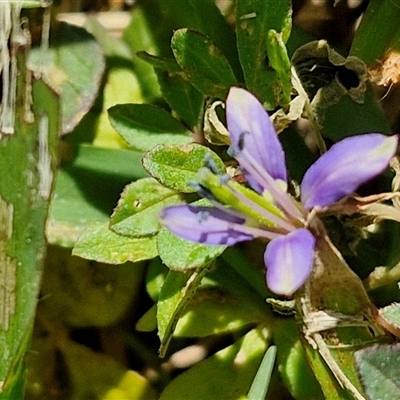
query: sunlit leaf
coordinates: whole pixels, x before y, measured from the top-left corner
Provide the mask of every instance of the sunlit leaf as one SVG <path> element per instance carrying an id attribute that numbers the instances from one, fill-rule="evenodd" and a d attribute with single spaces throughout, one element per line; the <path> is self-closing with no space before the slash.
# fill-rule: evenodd
<path id="1" fill-rule="evenodd" d="M 186 305 L 173 332 L 174 337 L 201 337 L 224 333 L 237 332 L 244 328 L 261 322 L 272 323 L 270 309 L 266 307 L 264 298 L 257 296 L 251 286 L 220 258 L 214 262 L 213 266 L 202 280 L 196 292 Z"/>
<path id="2" fill-rule="evenodd" d="M 208 269 L 204 267 L 202 270 L 188 273 L 170 271 L 167 276 L 162 287 L 157 305 L 157 318 L 158 334 L 162 343 L 159 351 L 162 358 L 166 352 L 174 331 L 179 319 L 188 303 L 196 291 Z"/>
<path id="3" fill-rule="evenodd" d="M 166 111 L 158 107 L 148 104 L 120 104 L 110 108 L 108 111 L 111 124 L 114 128 L 131 147 L 140 150 L 145 151 L 150 149 L 158 144 L 183 144 L 191 142 L 190 134 L 184 126 L 170 114 Z"/>
<path id="4" fill-rule="evenodd" d="M 157 237 L 157 246 L 160 257 L 165 265 L 167 265 L 170 269 L 178 271 L 185 271 L 198 268 L 208 264 L 221 254 L 225 250 L 226 246 L 210 246 L 185 240 L 178 237 L 165 228 L 162 228 Z"/>
<path id="5" fill-rule="evenodd" d="M 222 161 L 216 154 L 206 147 L 196 144 L 188 144 L 183 146 L 177 146 L 159 145 L 155 147 L 146 154 L 143 159 L 143 165 L 146 170 L 161 183 L 166 186 L 177 191 L 186 193 L 195 192 L 195 190 L 189 183 L 197 180 L 197 171 L 203 167 L 208 157 L 214 162 L 215 166 L 221 173 L 225 173 L 225 167 Z"/>
<path id="6" fill-rule="evenodd" d="M 151 102 L 159 96 L 159 87 L 157 83 L 157 79 L 152 67 L 147 63 L 138 57 L 136 53 L 140 51 L 146 51 L 152 54 L 158 54 L 160 45 L 155 38 L 154 31 L 148 21 L 148 17 L 141 7 L 138 6 L 133 9 L 131 15 L 131 20 L 129 24 L 125 29 L 123 33 L 123 40 L 127 43 L 130 50 L 135 73 L 138 78 L 142 94 L 146 102 Z"/>
<path id="7" fill-rule="evenodd" d="M 159 213 L 164 207 L 181 202 L 180 197 L 176 192 L 163 186 L 152 178 L 146 178 L 133 183 L 125 187 L 117 206 L 112 215 L 110 221 L 110 228 L 115 232 L 122 235 L 135 237 L 148 236 L 157 233 L 160 227 L 157 217 Z"/>
<path id="8" fill-rule="evenodd" d="M 110 121 L 108 110 L 112 107 L 118 104 L 133 103 L 143 103 L 143 97 L 138 82 L 138 78 L 132 69 L 127 67 L 126 65 L 117 65 L 110 67 L 107 72 L 106 81 L 103 92 L 103 99 L 102 110 L 99 116 L 95 131 L 95 137 L 93 141 L 93 145 L 109 148 L 125 148 L 128 146 L 126 141 L 117 133 Z M 129 86 L 129 90 L 125 89 Z"/>
<path id="9" fill-rule="evenodd" d="M 73 247 L 78 238 L 87 228 L 90 224 L 98 222 L 107 222 L 111 213 L 117 202 L 122 188 L 128 183 L 147 175 L 141 166 L 141 155 L 132 151 L 100 148 L 89 145 L 80 145 L 73 160 L 65 165 L 59 170 L 56 178 L 54 195 L 51 203 L 46 232 L 48 241 L 53 244 L 57 244 L 66 247 Z"/>
<path id="10" fill-rule="evenodd" d="M 171 46 L 177 61 L 187 75 L 191 83 L 201 92 L 205 95 L 218 97 L 222 99 L 226 97 L 228 89 L 237 83 L 236 79 L 230 66 L 227 60 L 218 48 L 212 43 L 208 37 L 201 33 L 184 28 L 175 32 L 172 41 Z"/>
<path id="11" fill-rule="evenodd" d="M 136 262 L 153 258 L 158 255 L 156 244 L 155 237 L 137 238 L 130 238 L 119 235 L 109 230 L 107 224 L 97 223 L 88 228 L 79 238 L 73 250 L 73 255 L 88 259 L 111 264 L 122 264 L 128 261 Z"/>
<path id="12" fill-rule="evenodd" d="M 277 104 L 277 95 L 280 91 L 277 73 L 268 65 L 267 48 L 268 33 L 271 29 L 278 33 L 282 33 L 282 40 L 284 44 L 289 37 L 291 26 L 291 6 L 290 1 L 286 0 L 279 1 L 271 0 L 237 0 L 236 7 L 236 26 L 237 40 L 240 60 L 244 73 L 247 88 L 259 97 L 261 101 L 266 103 L 267 108 L 271 110 L 275 108 Z"/>
<path id="13" fill-rule="evenodd" d="M 218 352 L 180 375 L 171 382 L 161 395 L 160 400 L 175 400 L 179 398 L 185 398 L 193 400 L 198 400 L 211 399 L 216 400 L 239 399 L 246 399 L 249 388 L 259 366 L 263 356 L 269 344 L 267 331 L 260 327 L 252 330 L 239 340 L 232 345 Z"/>
<path id="14" fill-rule="evenodd" d="M 324 398 L 320 386 L 308 363 L 305 352 L 300 342 L 298 327 L 294 318 L 279 318 L 274 326 L 274 342 L 277 346 L 277 363 L 283 382 L 295 399 L 301 400 L 316 399 Z M 321 374 L 317 376 L 321 378 Z"/>
<path id="15" fill-rule="evenodd" d="M 267 392 L 275 361 L 276 353 L 277 349 L 276 346 L 270 346 L 266 352 L 263 358 L 259 368 L 249 391 L 248 396 L 250 399 L 255 398 L 259 399 L 264 398 Z"/>
<path id="16" fill-rule="evenodd" d="M 242 73 L 238 57 L 235 36 L 229 21 L 222 15 L 218 4 L 213 0 L 188 0 L 184 1 L 168 0 L 154 0 L 150 2 L 146 2 L 139 4 L 146 14 L 147 20 L 151 27 L 154 36 L 161 50 L 161 54 L 168 54 L 170 51 L 170 45 L 169 38 L 174 30 L 184 27 L 201 32 L 209 38 L 223 53 L 228 60 L 238 79 L 242 82 Z"/>
<path id="17" fill-rule="evenodd" d="M 392 303 L 392 304 L 383 308 L 379 310 L 379 323 L 387 330 L 392 333 L 395 337 L 400 338 L 400 303 Z"/>

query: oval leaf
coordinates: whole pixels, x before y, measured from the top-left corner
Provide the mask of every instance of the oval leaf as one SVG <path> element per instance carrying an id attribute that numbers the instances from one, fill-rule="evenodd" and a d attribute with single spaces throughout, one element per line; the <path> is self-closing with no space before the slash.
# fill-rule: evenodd
<path id="1" fill-rule="evenodd" d="M 114 232 L 124 236 L 139 237 L 147 236 L 156 234 L 160 230 L 160 225 L 157 219 L 157 216 L 161 209 L 169 205 L 175 204 L 180 202 L 180 196 L 174 191 L 163 186 L 153 178 L 145 178 L 132 183 L 125 187 L 117 206 L 111 217 L 110 223 L 110 227 Z"/>
<path id="2" fill-rule="evenodd" d="M 247 88 L 259 97 L 262 101 L 266 103 L 268 109 L 274 109 L 277 104 L 275 96 L 276 89 L 279 85 L 278 75 L 272 68 L 268 68 L 266 61 L 267 57 L 267 49 L 266 42 L 270 29 L 282 34 L 283 42 L 286 42 L 289 36 L 291 27 L 291 2 L 287 0 L 278 1 L 274 0 L 254 1 L 256 0 L 237 0 L 236 7 L 236 25 L 237 41 L 240 59 L 243 69 Z"/>
<path id="3" fill-rule="evenodd" d="M 162 228 L 157 237 L 157 245 L 160 257 L 165 265 L 171 269 L 179 271 L 186 271 L 190 269 L 195 269 L 203 267 L 212 261 L 221 254 L 225 250 L 226 246 L 210 246 L 188 241 L 180 238 L 172 233 L 167 228 Z"/>
<path id="4" fill-rule="evenodd" d="M 355 353 L 355 357 L 357 368 L 361 377 L 361 381 L 368 398 L 372 400 L 385 399 L 400 399 L 400 378 L 399 374 L 400 364 L 400 343 L 392 345 L 377 345 L 366 349 L 360 350 Z"/>
<path id="5" fill-rule="evenodd" d="M 82 144 L 76 150 L 76 156 L 71 162 L 63 166 L 58 171 L 54 187 L 54 194 L 51 202 L 46 230 L 47 239 L 50 243 L 72 248 L 79 237 L 92 223 L 101 222 L 106 223 L 115 205 L 122 187 L 134 180 L 148 176 L 141 166 L 141 154 L 128 150 L 103 148 Z"/>
<path id="6" fill-rule="evenodd" d="M 201 92 L 206 95 L 218 97 L 222 99 L 226 97 L 229 87 L 236 85 L 237 82 L 229 63 L 225 57 L 219 49 L 215 47 L 208 37 L 199 32 L 187 29 L 179 29 L 174 34 L 171 44 L 173 52 L 178 63 L 187 74 L 191 83 Z"/>
<path id="7" fill-rule="evenodd" d="M 35 69 L 43 69 L 47 79 L 60 94 L 61 98 L 62 134 L 70 133 L 91 107 L 97 95 L 105 68 L 104 57 L 100 46 L 93 36 L 84 29 L 61 21 L 52 32 L 49 50 L 44 58 L 42 51 L 38 48 L 33 48 L 29 59 Z"/>
<path id="8" fill-rule="evenodd" d="M 168 274 L 161 290 L 157 306 L 157 314 L 158 334 L 161 340 L 161 344 L 159 352 L 161 357 L 165 355 L 167 348 L 179 319 L 184 309 L 200 284 L 205 274 L 208 272 L 209 268 L 204 268 L 200 271 L 186 273 L 171 271 Z"/>
<path id="9" fill-rule="evenodd" d="M 158 255 L 155 238 L 154 237 L 140 238 L 128 238 L 117 234 L 108 229 L 107 224 L 94 224 L 83 233 L 76 244 L 73 250 L 73 254 L 80 257 L 110 264 L 122 264 L 128 261 L 136 262 L 151 259 Z"/>
<path id="10" fill-rule="evenodd" d="M 224 174 L 225 170 L 224 163 L 216 154 L 206 147 L 201 145 L 192 143 L 182 146 L 177 146 L 159 145 L 147 152 L 143 158 L 143 165 L 147 172 L 155 178 L 161 183 L 169 188 L 182 192 L 189 193 L 195 192 L 195 189 L 189 183 L 197 180 L 197 173 L 200 168 L 204 166 L 207 157 L 211 158 L 219 172 Z"/>
<path id="11" fill-rule="evenodd" d="M 130 146 L 138 150 L 146 151 L 159 144 L 185 144 L 191 142 L 190 133 L 182 124 L 166 111 L 153 105 L 147 104 L 120 104 L 110 108 L 108 111 L 111 124 L 118 133 Z"/>
<path id="12" fill-rule="evenodd" d="M 188 126 L 192 128 L 201 125 L 204 99 L 204 95 L 200 92 L 180 73 L 155 69 L 163 97 L 167 101 L 170 106 Z"/>

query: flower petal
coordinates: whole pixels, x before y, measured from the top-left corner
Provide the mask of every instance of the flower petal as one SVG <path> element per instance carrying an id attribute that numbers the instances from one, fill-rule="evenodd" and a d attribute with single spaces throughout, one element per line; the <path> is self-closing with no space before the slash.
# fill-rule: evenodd
<path id="1" fill-rule="evenodd" d="M 200 243 L 215 245 L 226 245 L 231 246 L 238 242 L 254 239 L 254 235 L 246 231 L 245 219 L 233 215 L 218 208 L 212 207 L 205 207 L 186 205 L 165 207 L 160 214 L 160 222 L 176 235 L 188 240 Z"/>
<path id="2" fill-rule="evenodd" d="M 273 125 L 267 113 L 260 102 L 250 93 L 243 89 L 232 87 L 229 92 L 226 103 L 227 124 L 231 139 L 233 149 L 241 153 L 241 150 L 245 148 L 246 152 L 243 152 L 243 157 L 247 157 L 251 156 L 251 160 L 246 159 L 247 162 L 260 166 L 262 171 L 266 171 L 274 180 L 278 179 L 287 182 L 287 175 L 284 152 Z M 246 176 L 252 188 L 261 193 L 265 188 L 260 188 L 260 182 L 256 182 L 254 176 Z M 246 165 L 241 165 L 244 170 Z"/>
<path id="3" fill-rule="evenodd" d="M 309 168 L 304 177 L 301 186 L 301 197 L 303 205 L 306 209 L 310 209 L 316 206 L 323 207 L 332 204 L 355 191 L 358 187 L 382 172 L 388 167 L 390 160 L 396 152 L 398 141 L 397 135 L 388 137 L 384 135 L 371 133 L 347 138 L 335 144 L 324 154 Z"/>
<path id="4" fill-rule="evenodd" d="M 264 260 L 267 268 L 267 273 L 266 278 L 268 287 L 275 293 L 281 295 L 290 296 L 303 285 L 312 270 L 315 244 L 315 239 L 311 232 L 305 229 L 301 228 L 283 236 L 272 240 L 268 245 L 264 256 Z"/>

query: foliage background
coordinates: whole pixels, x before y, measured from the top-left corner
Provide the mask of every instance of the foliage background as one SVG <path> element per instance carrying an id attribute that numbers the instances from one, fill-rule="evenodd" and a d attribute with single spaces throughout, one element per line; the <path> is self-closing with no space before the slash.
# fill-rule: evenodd
<path id="1" fill-rule="evenodd" d="M 278 345 L 277 359 L 266 399 L 318 399 L 324 397 L 305 359 L 293 319 L 273 314 L 264 301 L 268 295 L 257 269 L 245 273 L 250 284 L 244 283 L 241 266 L 251 264 L 261 268 L 261 248 L 252 243 L 224 252 L 215 268 L 204 270 L 196 277 L 199 281 L 208 272 L 194 298 L 183 302 L 186 310 L 181 314 L 167 308 L 180 304 L 181 298 L 171 305 L 172 294 L 160 289 L 167 279 L 166 289 L 187 287 L 188 273 L 171 274 L 156 256 L 160 250 L 151 236 L 145 239 L 117 238 L 106 227 L 126 185 L 148 176 L 142 165 L 142 154 L 157 144 L 159 138 L 143 134 L 142 121 L 127 124 L 126 132 L 116 108 L 106 111 L 117 104 L 153 104 L 169 113 L 182 93 L 168 92 L 168 84 L 178 87 L 179 70 L 171 60 L 154 70 L 145 55 L 137 56 L 139 51 L 172 58 L 171 37 L 174 30 L 188 26 L 208 35 L 230 62 L 234 76 L 226 78 L 228 86 L 243 79 L 235 53 L 232 29 L 234 18 L 232 1 L 220 1 L 216 3 L 228 22 L 214 12 L 213 1 L 148 0 L 135 2 L 102 1 L 55 1 L 53 13 L 61 19 L 77 18 L 71 12 L 108 12 L 115 27 L 122 15 L 110 12 L 124 10 L 128 13 L 128 25 L 112 34 L 99 23 L 96 14 L 87 14 L 83 29 L 72 29 L 54 20 L 52 30 L 53 68 L 49 74 L 62 94 L 62 138 L 57 176 L 46 229 L 48 248 L 32 344 L 29 352 L 26 393 L 26 399 L 225 399 L 244 398 L 265 352 L 271 343 Z M 307 1 L 294 0 L 292 4 L 294 35 L 287 45 L 290 54 L 301 44 L 314 39 L 325 39 L 345 56 L 351 48 L 360 18 L 370 2 L 366 1 Z M 390 85 L 370 84 L 365 105 L 357 107 L 347 99 L 328 109 L 324 125 L 325 138 L 329 144 L 345 136 L 363 131 L 398 132 L 400 123 L 398 73 L 395 64 Z M 350 245 L 359 239 L 344 221 L 331 220 L 338 238 L 336 242 L 352 267 L 364 280 L 378 265 L 395 269 L 400 257 L 397 241 L 399 228 L 393 222 L 384 222 L 377 232 L 360 243 L 356 255 Z M 197 112 L 186 109 L 174 109 L 173 116 L 179 115 L 184 127 L 170 126 L 162 142 L 187 143 L 189 129 L 195 139 L 201 136 L 202 100 L 198 90 L 182 85 L 183 90 Z M 299 179 L 313 156 L 298 138 L 310 139 L 310 126 L 303 121 L 296 126 L 298 136 L 291 128 L 281 134 L 293 178 Z M 370 291 L 371 297 L 379 307 L 399 300 L 397 280 L 393 278 L 388 285 Z M 358 53 L 371 70 L 378 64 L 376 58 L 369 60 L 365 42 L 372 41 L 374 29 L 359 44 Z M 389 176 L 373 183 L 373 190 L 390 190 Z M 176 326 L 170 326 L 170 320 L 160 321 L 160 309 L 169 317 L 179 314 L 181 318 Z M 124 234 L 129 228 L 123 216 L 112 223 Z M 75 250 L 90 261 L 70 254 L 79 237 L 83 250 Z M 159 194 L 160 187 L 144 181 L 144 189 Z M 151 110 L 138 107 L 136 117 L 153 115 Z M 95 229 L 99 239 L 84 236 L 88 227 Z M 387 48 L 394 45 L 382 39 L 382 58 Z M 164 197 L 174 202 L 176 194 L 165 190 Z M 156 331 L 157 300 L 161 333 Z M 146 217 L 143 229 L 156 229 Z M 166 356 L 159 358 L 160 336 Z M 123 192 L 134 197 L 136 186 Z M 162 123 L 173 123 L 164 116 L 160 116 Z M 180 259 L 172 259 L 171 264 L 178 265 Z M 348 396 L 339 391 L 337 398 Z M 201 153 L 198 163 L 205 157 Z"/>

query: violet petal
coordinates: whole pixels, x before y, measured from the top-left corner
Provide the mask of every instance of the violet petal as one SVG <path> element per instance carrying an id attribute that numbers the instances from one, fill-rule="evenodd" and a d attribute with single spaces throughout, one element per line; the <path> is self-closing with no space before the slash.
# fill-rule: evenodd
<path id="1" fill-rule="evenodd" d="M 281 295 L 290 296 L 304 284 L 312 269 L 315 243 L 315 239 L 311 232 L 303 228 L 300 228 L 288 234 L 272 240 L 268 245 L 264 255 L 264 259 L 267 269 L 266 279 L 268 287 L 275 293 Z"/>
<path id="2" fill-rule="evenodd" d="M 327 206 L 354 192 L 358 187 L 376 176 L 382 172 L 388 167 L 390 160 L 394 155 L 396 151 L 398 142 L 398 137 L 371 133 L 346 138 L 332 146 L 329 151 L 324 154 L 309 168 L 304 177 L 301 186 L 301 197 L 303 205 L 307 210 L 317 206 L 322 207 Z"/>
<path id="3" fill-rule="evenodd" d="M 224 245 L 231 246 L 238 242 L 254 239 L 254 236 L 246 232 L 245 219 L 233 215 L 220 209 L 213 207 L 205 207 L 186 205 L 178 205 L 164 208 L 161 213 L 160 218 L 160 222 L 176 235 L 187 240 L 212 245 Z"/>
<path id="4" fill-rule="evenodd" d="M 262 170 L 268 173 L 272 178 L 287 181 L 287 175 L 284 152 L 273 125 L 269 118 L 268 114 L 256 97 L 244 89 L 232 87 L 229 92 L 226 103 L 226 108 L 227 124 L 231 139 L 233 151 L 240 154 L 245 146 L 247 155 L 251 155 L 252 159 L 247 161 L 253 164 L 258 164 Z M 254 177 L 250 176 L 246 176 L 250 184 L 256 190 L 260 192 L 263 188 L 259 187 L 260 183 L 255 181 Z M 241 166 L 245 169 L 245 165 Z"/>

